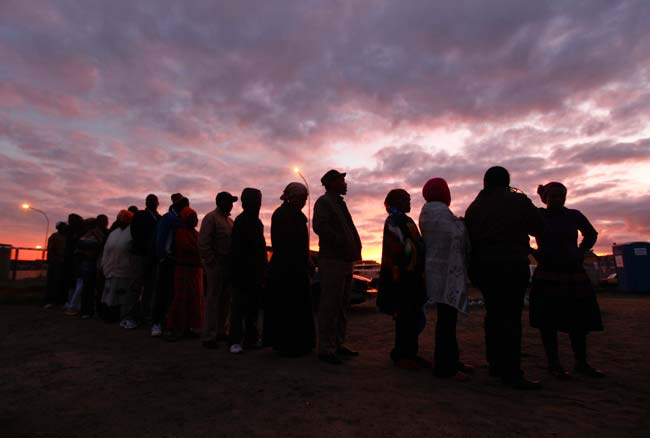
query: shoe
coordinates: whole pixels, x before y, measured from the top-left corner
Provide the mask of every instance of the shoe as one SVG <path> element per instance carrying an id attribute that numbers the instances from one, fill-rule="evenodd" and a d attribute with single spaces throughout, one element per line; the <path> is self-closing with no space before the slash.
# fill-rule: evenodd
<path id="1" fill-rule="evenodd" d="M 161 324 L 154 324 L 151 329 L 151 336 L 154 337 L 158 337 L 162 336 L 162 329 L 160 325 Z"/>
<path id="2" fill-rule="evenodd" d="M 215 349 L 219 348 L 219 344 L 217 340 L 215 339 L 209 339 L 211 340 L 206 340 L 202 341 L 202 345 L 204 348 L 211 349 Z"/>
<path id="3" fill-rule="evenodd" d="M 81 317 L 81 319 L 86 320 L 86 319 L 90 319 L 92 316 L 88 314 L 82 314 Z"/>
<path id="4" fill-rule="evenodd" d="M 128 320 L 125 320 L 121 321 L 120 326 L 125 329 L 130 330 L 137 328 L 138 324 L 135 321 L 127 319 Z M 152 331 L 153 333 L 153 328 Z"/>
<path id="5" fill-rule="evenodd" d="M 333 353 L 328 353 L 326 354 L 320 354 L 318 355 L 318 359 L 323 362 L 334 365 L 339 365 L 343 363 L 343 360 L 335 354 Z"/>
<path id="6" fill-rule="evenodd" d="M 518 379 L 513 381 L 504 381 L 503 383 L 515 389 L 520 390 L 540 390 L 542 387 L 539 381 L 529 380 L 522 376 Z"/>
<path id="7" fill-rule="evenodd" d="M 560 365 L 556 365 L 552 366 L 549 366 L 548 371 L 550 374 L 559 380 L 571 380 L 572 378 L 571 374 L 567 371 Z"/>
<path id="8" fill-rule="evenodd" d="M 336 351 L 336 355 L 337 355 L 343 358 L 350 358 L 359 356 L 359 352 L 352 350 L 347 347 L 343 346 L 340 346 Z"/>
<path id="9" fill-rule="evenodd" d="M 68 309 L 64 311 L 64 315 L 69 316 L 78 316 L 80 312 L 78 310 L 72 309 Z"/>
<path id="10" fill-rule="evenodd" d="M 466 364 L 461 362 L 459 362 L 458 367 L 458 371 L 459 371 L 465 374 L 474 374 L 475 370 L 475 368 L 471 365 Z"/>
<path id="11" fill-rule="evenodd" d="M 470 380 L 470 376 L 464 372 L 460 371 L 458 371 L 452 376 L 448 379 L 458 382 L 466 382 Z"/>
<path id="12" fill-rule="evenodd" d="M 418 364 L 420 368 L 427 369 L 429 369 L 433 367 L 433 363 L 430 361 L 420 356 L 416 356 L 415 359 L 415 360 Z"/>
<path id="13" fill-rule="evenodd" d="M 244 351 L 241 345 L 239 344 L 232 344 L 229 349 L 230 353 L 235 354 L 240 354 Z"/>
<path id="14" fill-rule="evenodd" d="M 606 374 L 601 371 L 592 367 L 588 364 L 584 363 L 586 364 L 578 365 L 574 368 L 574 372 L 582 375 L 587 377 L 600 378 L 604 378 Z"/>
<path id="15" fill-rule="evenodd" d="M 44 309 L 50 309 L 54 308 L 54 304 L 48 303 L 43 306 Z"/>

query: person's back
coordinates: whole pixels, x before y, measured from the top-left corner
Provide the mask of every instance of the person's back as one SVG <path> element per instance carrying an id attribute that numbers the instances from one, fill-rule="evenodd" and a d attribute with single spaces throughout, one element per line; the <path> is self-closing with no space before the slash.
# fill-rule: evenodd
<path id="1" fill-rule="evenodd" d="M 472 246 L 472 256 L 475 261 L 510 261 L 526 259 L 529 252 L 529 235 L 539 235 L 543 227 L 542 222 L 537 209 L 526 195 L 505 189 L 483 190 L 471 204 L 465 213 L 465 223 L 469 233 Z"/>

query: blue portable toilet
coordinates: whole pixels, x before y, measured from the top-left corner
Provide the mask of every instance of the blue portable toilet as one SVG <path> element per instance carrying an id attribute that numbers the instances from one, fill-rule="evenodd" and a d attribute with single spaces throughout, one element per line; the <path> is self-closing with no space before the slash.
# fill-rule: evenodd
<path id="1" fill-rule="evenodd" d="M 620 290 L 626 292 L 650 292 L 650 242 L 633 242 L 625 244 L 613 245 L 613 249 L 619 286 Z"/>

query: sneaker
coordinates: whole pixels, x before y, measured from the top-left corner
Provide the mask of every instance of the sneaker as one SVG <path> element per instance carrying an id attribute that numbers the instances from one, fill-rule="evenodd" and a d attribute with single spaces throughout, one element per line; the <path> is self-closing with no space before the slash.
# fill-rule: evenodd
<path id="1" fill-rule="evenodd" d="M 124 329 L 131 330 L 137 328 L 138 324 L 135 321 L 126 319 L 128 320 L 123 320 L 120 324 Z M 153 333 L 153 328 L 152 331 Z"/>
<path id="2" fill-rule="evenodd" d="M 84 320 L 92 318 L 91 317 L 91 315 L 87 314 L 82 314 L 81 317 L 81 319 L 85 319 Z"/>
<path id="3" fill-rule="evenodd" d="M 239 354 L 243 352 L 243 349 L 240 344 L 233 344 L 232 346 L 231 344 L 229 351 L 233 354 Z"/>
<path id="4" fill-rule="evenodd" d="M 162 336 L 162 329 L 160 325 L 161 324 L 154 324 L 151 329 L 151 336 L 154 337 L 158 337 Z"/>
<path id="5" fill-rule="evenodd" d="M 54 306 L 54 304 L 48 303 L 43 306 L 44 309 L 52 309 Z"/>
<path id="6" fill-rule="evenodd" d="M 69 316 L 77 316 L 79 315 L 79 311 L 71 308 L 64 311 L 64 315 Z"/>

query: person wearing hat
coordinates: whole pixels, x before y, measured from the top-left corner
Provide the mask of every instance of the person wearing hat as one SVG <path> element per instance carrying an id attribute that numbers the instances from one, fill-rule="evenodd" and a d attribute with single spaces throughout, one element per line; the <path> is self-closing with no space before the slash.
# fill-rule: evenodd
<path id="1" fill-rule="evenodd" d="M 346 330 L 346 314 L 352 281 L 353 262 L 361 260 L 361 240 L 343 197 L 347 193 L 346 174 L 331 169 L 320 179 L 327 192 L 316 200 L 314 208 L 313 227 L 315 232 L 319 237 L 319 270 L 321 285 L 321 290 L 318 314 L 319 340 L 318 352 L 320 361 L 332 364 L 341 364 L 343 359 L 358 356 L 358 352 L 352 350 L 344 345 Z"/>
<path id="2" fill-rule="evenodd" d="M 560 182 L 552 182 L 538 187 L 538 193 L 542 201 L 547 207 L 538 209 L 546 225 L 545 233 L 537 239 L 538 249 L 535 254 L 538 264 L 533 276 L 530 297 L 529 315 L 531 327 L 539 328 L 548 362 L 548 371 L 557 378 L 563 380 L 570 379 L 572 375 L 561 366 L 558 350 L 558 331 L 568 333 L 575 359 L 574 371 L 579 374 L 595 377 L 603 377 L 604 373 L 588 365 L 586 339 L 588 332 L 603 330 L 601 315 L 594 289 L 583 267 L 584 254 L 591 249 L 596 242 L 598 234 L 587 218 L 578 210 L 565 208 L 567 188 Z M 583 237 L 578 245 L 578 231 Z"/>
<path id="3" fill-rule="evenodd" d="M 286 186 L 281 197 L 283 204 L 274 211 L 271 221 L 271 239 L 273 252 L 269 267 L 269 286 L 267 290 L 264 311 L 264 345 L 272 347 L 279 354 L 290 357 L 295 357 L 309 354 L 315 346 L 315 328 L 310 278 L 313 268 L 310 261 L 309 246 L 308 220 L 302 211 L 308 198 L 307 186 L 297 182 L 292 182 Z"/>
<path id="4" fill-rule="evenodd" d="M 484 187 L 467 209 L 465 215 L 465 224 L 470 236 L 471 248 L 469 275 L 472 282 L 482 293 L 486 305 L 485 327 L 486 353 L 491 376 L 500 378 L 503 384 L 522 390 L 541 388 L 539 382 L 526 379 L 521 369 L 521 319 L 525 295 L 530 275 L 528 254 L 530 254 L 529 235 L 538 236 L 543 232 L 544 225 L 537 209 L 527 196 L 510 187 L 510 175 L 504 167 L 496 166 L 487 170 L 484 177 Z"/>
<path id="5" fill-rule="evenodd" d="M 157 337 L 163 335 L 163 329 L 168 309 L 173 299 L 174 294 L 174 290 L 173 286 L 174 282 L 175 264 L 174 252 L 175 234 L 177 229 L 185 226 L 179 215 L 184 208 L 189 206 L 189 199 L 178 193 L 173 193 L 171 197 L 172 204 L 169 208 L 168 212 L 161 216 L 156 225 L 155 241 L 156 255 L 158 262 L 156 276 L 156 285 L 154 293 L 152 317 L 152 323 L 151 336 Z"/>
<path id="6" fill-rule="evenodd" d="M 226 324 L 230 308 L 231 290 L 228 272 L 228 265 L 233 225 L 233 220 L 229 217 L 233 204 L 238 198 L 225 191 L 217 194 L 216 199 L 216 208 L 205 215 L 201 223 L 198 240 L 199 250 L 204 266 L 207 284 L 205 317 L 204 324 L 202 346 L 213 349 L 218 347 L 219 341 L 227 339 Z"/>

